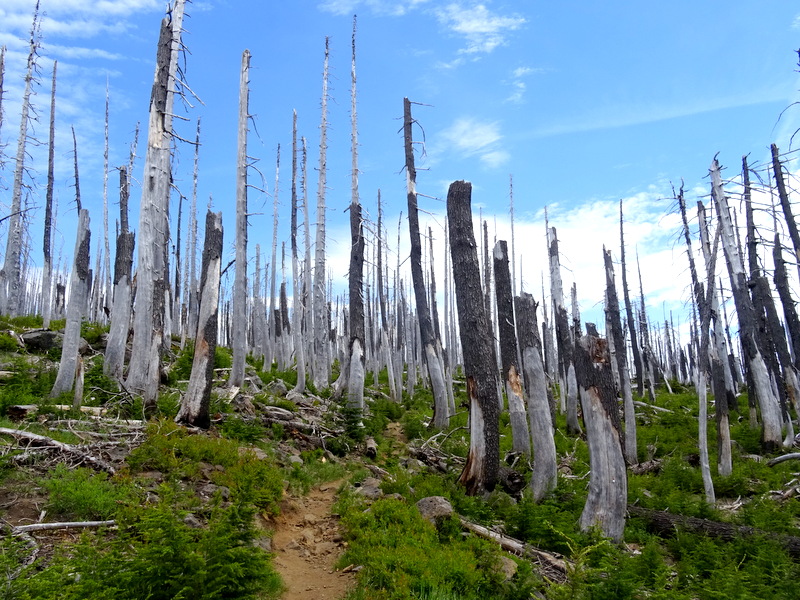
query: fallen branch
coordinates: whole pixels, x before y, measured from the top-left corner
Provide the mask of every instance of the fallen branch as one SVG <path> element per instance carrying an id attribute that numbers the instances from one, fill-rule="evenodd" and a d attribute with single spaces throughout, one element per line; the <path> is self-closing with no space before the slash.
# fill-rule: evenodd
<path id="1" fill-rule="evenodd" d="M 61 529 L 90 528 L 116 526 L 116 520 L 107 520 L 105 521 L 64 522 L 44 523 L 39 523 L 13 527 L 13 532 L 29 532 L 46 530 Z"/>
<path id="2" fill-rule="evenodd" d="M 101 459 L 92 456 L 75 446 L 54 440 L 54 439 L 41 435 L 22 430 L 4 428 L 0 428 L 0 434 L 9 435 L 19 439 L 27 440 L 32 443 L 58 448 L 61 451 L 78 457 L 82 460 L 101 470 L 113 475 L 116 471 L 114 467 Z"/>
<path id="3" fill-rule="evenodd" d="M 792 557 L 800 557 L 800 537 L 778 534 L 747 526 L 738 526 L 711 520 L 685 516 L 662 511 L 647 509 L 638 506 L 628 505 L 628 511 L 630 515 L 644 519 L 656 533 L 667 535 L 673 534 L 677 528 L 696 533 L 703 533 L 711 537 L 727 541 L 731 541 L 740 537 L 750 537 L 761 536 L 779 542 Z"/>
<path id="4" fill-rule="evenodd" d="M 640 401 L 633 401 L 634 405 L 642 408 L 646 408 L 651 409 L 655 411 L 667 413 L 672 413 L 672 410 L 661 407 L 656 406 L 651 404 Z"/>
<path id="5" fill-rule="evenodd" d="M 558 555 L 541 550 L 516 539 L 494 531 L 463 518 L 459 517 L 462 527 L 482 538 L 497 542 L 503 550 L 525 558 L 532 561 L 537 571 L 544 577 L 556 583 L 563 583 L 567 582 L 568 562 Z"/>
<path id="6" fill-rule="evenodd" d="M 772 459 L 767 462 L 767 466 L 772 467 L 776 465 L 786 461 L 800 459 L 800 453 L 790 453 Z"/>

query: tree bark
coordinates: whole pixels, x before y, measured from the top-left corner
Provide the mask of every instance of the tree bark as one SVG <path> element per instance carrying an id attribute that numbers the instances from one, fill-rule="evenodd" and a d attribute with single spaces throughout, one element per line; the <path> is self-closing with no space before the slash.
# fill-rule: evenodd
<path id="1" fill-rule="evenodd" d="M 554 437 L 554 431 L 547 390 L 547 382 L 541 355 L 541 344 L 538 338 L 538 328 L 536 320 L 536 305 L 531 295 L 524 293 L 515 298 L 517 328 L 521 352 L 530 427 L 534 456 L 533 472 L 530 485 L 534 501 L 539 502 L 557 486 L 557 458 Z"/>
<path id="2" fill-rule="evenodd" d="M 627 497 L 627 478 L 623 448 L 623 440 L 606 340 L 588 335 L 576 341 L 574 353 L 576 374 L 579 386 L 590 458 L 590 470 L 589 490 L 586 503 L 580 519 L 580 528 L 586 532 L 596 525 L 604 535 L 617 542 L 622 540 L 624 531 Z"/>
<path id="3" fill-rule="evenodd" d="M 639 398 L 644 398 L 644 381 L 641 355 L 637 338 L 633 308 L 630 299 L 629 289 L 627 280 L 625 256 L 624 229 L 623 224 L 623 201 L 620 199 L 620 255 L 621 277 L 628 329 L 631 341 L 631 349 L 633 356 L 635 376 L 637 384 Z"/>
<path id="4" fill-rule="evenodd" d="M 501 371 L 504 382 L 506 396 L 508 400 L 509 413 L 512 432 L 512 450 L 526 456 L 531 454 L 531 437 L 525 405 L 520 366 L 517 359 L 517 337 L 515 329 L 514 312 L 507 245 L 506 241 L 501 240 L 496 243 L 493 252 L 498 329 L 502 369 Z"/>
<path id="5" fill-rule="evenodd" d="M 131 273 L 135 240 L 135 234 L 131 232 L 122 232 L 117 236 L 114 277 L 114 296 L 108 340 L 106 346 L 104 361 L 104 374 L 121 382 L 123 378 L 125 351 L 129 333 L 131 309 Z M 124 177 L 125 170 L 121 169 L 120 174 Z"/>
<path id="6" fill-rule="evenodd" d="M 420 236 L 416 186 L 416 172 L 413 153 L 411 104 L 408 98 L 404 98 L 404 127 L 405 159 L 407 182 L 408 217 L 411 249 L 410 258 L 413 284 L 422 345 L 434 399 L 434 411 L 433 426 L 442 429 L 448 426 L 450 417 L 444 377 L 441 344 L 435 335 L 426 293 L 422 268 L 422 249 Z"/>
<path id="7" fill-rule="evenodd" d="M 209 407 L 214 370 L 214 362 L 217 340 L 219 289 L 223 240 L 222 213 L 212 213 L 209 209 L 206 218 L 205 238 L 201 276 L 201 292 L 199 308 L 199 324 L 195 340 L 195 349 L 189 383 L 185 394 L 182 399 L 180 410 L 175 418 L 176 422 L 206 428 L 210 425 Z"/>
<path id="8" fill-rule="evenodd" d="M 42 305 L 43 328 L 49 329 L 51 317 L 52 295 L 52 240 L 53 208 L 55 137 L 55 108 L 57 61 L 54 60 L 51 90 L 50 117 L 47 182 L 45 208 L 45 215 L 43 239 L 43 266 L 42 287 L 43 307 Z M 2 75 L 0 74 L 0 96 L 2 96 Z M 2 119 L 2 111 L 0 107 L 0 119 Z M 3 66 L 0 63 L 0 73 Z"/>
<path id="9" fill-rule="evenodd" d="M 471 496 L 493 490 L 497 480 L 499 468 L 499 405 L 497 395 L 498 386 L 494 343 L 491 335 L 489 321 L 482 294 L 476 244 L 472 227 L 471 202 L 471 184 L 463 181 L 456 181 L 450 185 L 447 202 L 448 225 L 450 230 L 450 247 L 459 319 L 461 343 L 464 355 L 464 369 L 470 406 L 470 447 L 466 464 L 458 480 Z"/>
<path id="10" fill-rule="evenodd" d="M 50 394 L 51 397 L 56 397 L 62 393 L 68 392 L 73 389 L 78 359 L 81 322 L 85 312 L 89 285 L 89 263 L 90 241 L 89 218 L 88 210 L 84 209 L 79 212 L 79 218 L 70 288 L 70 296 L 67 306 L 67 318 L 60 362 L 57 376 Z"/>

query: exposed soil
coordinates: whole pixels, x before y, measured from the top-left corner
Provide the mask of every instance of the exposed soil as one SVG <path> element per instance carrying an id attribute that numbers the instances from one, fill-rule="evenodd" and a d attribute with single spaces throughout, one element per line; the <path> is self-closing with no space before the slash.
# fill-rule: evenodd
<path id="1" fill-rule="evenodd" d="M 308 496 L 287 498 L 282 502 L 280 515 L 275 519 L 272 549 L 275 554 L 273 564 L 282 577 L 287 589 L 282 596 L 282 600 L 337 600 L 343 598 L 348 591 L 355 587 L 355 574 L 351 572 L 336 571 L 334 565 L 344 551 L 344 545 L 338 524 L 338 518 L 330 513 L 340 482 L 330 482 L 313 489 Z"/>

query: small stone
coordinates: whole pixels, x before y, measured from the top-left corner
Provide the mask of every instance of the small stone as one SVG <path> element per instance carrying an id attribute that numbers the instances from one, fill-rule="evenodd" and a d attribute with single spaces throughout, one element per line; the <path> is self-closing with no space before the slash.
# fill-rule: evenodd
<path id="1" fill-rule="evenodd" d="M 195 529 L 199 529 L 203 527 L 202 522 L 193 514 L 189 513 L 183 518 L 183 522 L 191 528 Z"/>
<path id="2" fill-rule="evenodd" d="M 304 515 L 303 519 L 305 524 L 308 525 L 315 525 L 318 521 L 318 519 L 316 515 L 309 513 Z"/>
<path id="3" fill-rule="evenodd" d="M 432 496 L 421 499 L 416 505 L 421 515 L 430 522 L 435 525 L 437 520 L 442 518 L 451 516 L 454 511 L 450 502 L 445 498 L 441 496 Z"/>
<path id="4" fill-rule="evenodd" d="M 288 458 L 288 462 L 291 464 L 295 464 L 302 465 L 304 461 L 301 457 L 296 455 L 293 455 Z"/>
<path id="5" fill-rule="evenodd" d="M 500 557 L 501 566 L 501 570 L 505 577 L 505 581 L 511 580 L 517 572 L 518 566 L 516 562 L 509 558 L 504 556 Z"/>

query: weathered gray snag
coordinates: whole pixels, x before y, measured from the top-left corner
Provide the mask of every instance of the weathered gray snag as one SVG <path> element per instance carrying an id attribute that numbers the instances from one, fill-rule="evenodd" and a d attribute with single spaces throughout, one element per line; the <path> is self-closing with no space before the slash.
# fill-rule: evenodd
<path id="1" fill-rule="evenodd" d="M 495 352 L 488 317 L 480 284 L 481 280 L 475 239 L 472 226 L 471 201 L 471 184 L 463 181 L 456 181 L 450 185 L 447 201 L 447 209 L 454 282 L 458 310 L 461 344 L 464 356 L 464 369 L 470 406 L 470 447 L 466 464 L 458 480 L 471 495 L 491 491 L 496 484 L 499 468 L 499 404 L 497 396 L 498 385 Z"/>
<path id="2" fill-rule="evenodd" d="M 780 160 L 779 151 L 776 145 L 772 143 L 771 148 L 773 171 L 775 179 L 782 210 L 784 214 L 784 219 L 792 241 L 795 257 L 795 261 L 798 265 L 800 271 L 800 234 L 792 211 L 791 204 L 786 186 L 783 170 Z"/>
<path id="3" fill-rule="evenodd" d="M 154 408 L 160 375 L 160 355 L 164 334 L 163 328 L 167 279 L 167 264 L 170 190 L 171 180 L 172 108 L 179 50 L 181 46 L 181 30 L 185 0 L 176 0 L 169 13 L 162 21 L 157 50 L 156 67 L 150 103 L 147 148 L 145 160 L 138 233 L 137 278 L 133 340 L 126 387 L 135 392 L 143 394 L 145 407 L 149 410 Z"/>
<path id="4" fill-rule="evenodd" d="M 626 272 L 625 251 L 623 219 L 623 201 L 620 199 L 620 255 L 621 279 L 628 326 L 631 342 L 631 349 L 633 356 L 634 368 L 639 397 L 644 398 L 644 378 L 643 373 L 642 360 L 637 337 L 633 309 L 631 304 Z"/>
<path id="5" fill-rule="evenodd" d="M 502 368 L 501 372 L 504 382 L 512 431 L 512 450 L 529 456 L 531 452 L 530 433 L 524 399 L 520 366 L 517 360 L 517 337 L 515 329 L 514 314 L 507 244 L 506 240 L 499 240 L 495 245 L 493 252 L 497 315 L 501 361 Z"/>
<path id="6" fill-rule="evenodd" d="M 540 501 L 557 486 L 557 460 L 552 419 L 547 390 L 547 381 L 541 355 L 541 344 L 538 338 L 538 328 L 536 318 L 536 305 L 531 294 L 523 293 L 515 299 L 517 329 L 519 337 L 519 345 L 522 357 L 526 396 L 534 456 L 534 463 L 531 486 L 534 501 Z"/>
<path id="7" fill-rule="evenodd" d="M 612 361 L 617 371 L 621 394 L 623 401 L 623 409 L 625 428 L 625 457 L 629 465 L 638 464 L 636 425 L 636 418 L 632 395 L 631 383 L 627 361 L 624 332 L 623 332 L 615 281 L 614 270 L 610 252 L 603 248 L 606 278 L 606 312 L 608 321 L 610 325 L 610 333 L 615 351 L 612 357 Z"/>
<path id="8" fill-rule="evenodd" d="M 774 277 L 773 279 L 780 298 L 789 337 L 794 354 L 794 366 L 796 370 L 800 368 L 800 319 L 797 312 L 794 299 L 791 293 L 785 261 L 783 257 L 780 235 L 776 231 L 773 246 Z"/>
<path id="9" fill-rule="evenodd" d="M 131 273 L 135 240 L 135 232 L 121 231 L 117 237 L 114 276 L 114 295 L 110 326 L 104 359 L 104 373 L 108 376 L 122 382 L 123 374 L 125 350 L 129 332 L 131 311 Z M 120 170 L 121 196 L 127 194 L 126 176 L 126 170 L 124 166 Z M 127 201 L 121 201 L 119 206 L 127 208 Z"/>
<path id="10" fill-rule="evenodd" d="M 231 387 L 240 387 L 244 381 L 245 360 L 247 351 L 247 192 L 247 141 L 249 110 L 249 78 L 250 50 L 243 50 L 241 66 L 239 96 L 236 186 L 236 252 L 235 275 L 233 293 L 233 357 L 231 373 L 228 382 Z"/>
<path id="11" fill-rule="evenodd" d="M 46 193 L 44 230 L 43 237 L 43 264 L 42 287 L 43 304 L 42 306 L 43 326 L 46 330 L 50 327 L 52 298 L 52 241 L 53 205 L 55 150 L 55 108 L 57 61 L 54 61 L 51 89 L 50 118 L 48 156 L 47 182 Z M 2 74 L 0 74 L 0 98 L 2 95 Z M 2 119 L 2 111 L 0 107 L 0 119 Z M 2 65 L 0 65 L 0 73 L 2 70 Z"/>
<path id="12" fill-rule="evenodd" d="M 280 324 L 276 321 L 275 314 L 277 263 L 278 223 L 279 189 L 280 157 L 280 144 L 278 144 L 276 156 L 275 186 L 273 192 L 273 225 L 270 270 L 270 280 L 267 325 L 268 334 L 267 343 L 267 348 L 264 359 L 263 370 L 269 371 L 278 354 L 278 344 L 277 335 L 280 330 Z"/>
<path id="13" fill-rule="evenodd" d="M 580 519 L 580 528 L 585 531 L 597 526 L 604 535 L 618 542 L 622 540 L 624 531 L 627 501 L 627 478 L 623 448 L 623 440 L 606 340 L 586 335 L 576 342 L 574 355 L 590 458 L 590 476 L 588 497 Z"/>
<path id="14" fill-rule="evenodd" d="M 296 109 L 293 113 L 292 142 L 291 206 L 290 237 L 290 246 L 292 259 L 293 325 L 294 345 L 295 349 L 297 380 L 294 391 L 301 394 L 305 391 L 306 381 L 306 348 L 302 333 L 302 327 L 304 314 L 301 293 L 297 238 L 297 210 L 298 206 L 297 181 L 297 114 Z"/>
<path id="15" fill-rule="evenodd" d="M 213 376 L 214 359 L 217 341 L 219 290 L 223 241 L 222 213 L 213 213 L 209 210 L 206 217 L 205 239 L 201 277 L 201 291 L 199 307 L 199 324 L 195 341 L 195 350 L 190 378 L 186 393 L 183 397 L 179 413 L 175 418 L 176 422 L 206 428 L 210 425 L 209 407 Z"/>
<path id="16" fill-rule="evenodd" d="M 766 449 L 775 449 L 782 444 L 782 427 L 779 403 L 772 389 L 764 359 L 757 345 L 755 336 L 756 320 L 752 303 L 749 295 L 744 267 L 721 177 L 719 163 L 715 158 L 709 168 L 712 180 L 712 198 L 716 206 L 721 232 L 721 239 L 730 277 L 732 291 L 740 325 L 740 339 L 753 385 L 751 391 L 755 393 L 761 413 L 762 425 L 762 442 Z"/>
<path id="17" fill-rule="evenodd" d="M 88 210 L 84 209 L 79 212 L 79 218 L 70 288 L 70 296 L 67 305 L 67 316 L 61 357 L 57 376 L 50 394 L 53 398 L 73 389 L 78 360 L 81 322 L 85 312 L 89 285 L 89 263 L 90 241 L 89 218 Z"/>
<path id="18" fill-rule="evenodd" d="M 39 0 L 36 1 L 29 41 L 29 49 L 22 102 L 20 128 L 17 140 L 17 147 L 9 218 L 7 243 L 3 266 L 0 270 L 0 313 L 14 316 L 18 314 L 22 284 L 21 277 L 21 259 L 23 244 L 25 222 L 23 218 L 22 199 L 23 177 L 25 170 L 26 148 L 30 109 L 30 98 L 34 81 L 40 38 Z"/>
<path id="19" fill-rule="evenodd" d="M 449 423 L 449 410 L 447 393 L 445 387 L 444 370 L 440 340 L 436 338 L 432 323 L 430 310 L 426 293 L 422 268 L 422 248 L 420 236 L 416 186 L 416 173 L 413 149 L 411 103 L 408 98 L 404 98 L 404 133 L 405 161 L 407 180 L 407 194 L 410 243 L 410 259 L 417 314 L 420 330 L 420 338 L 434 398 L 434 414 L 433 423 L 434 427 L 444 429 Z"/>

